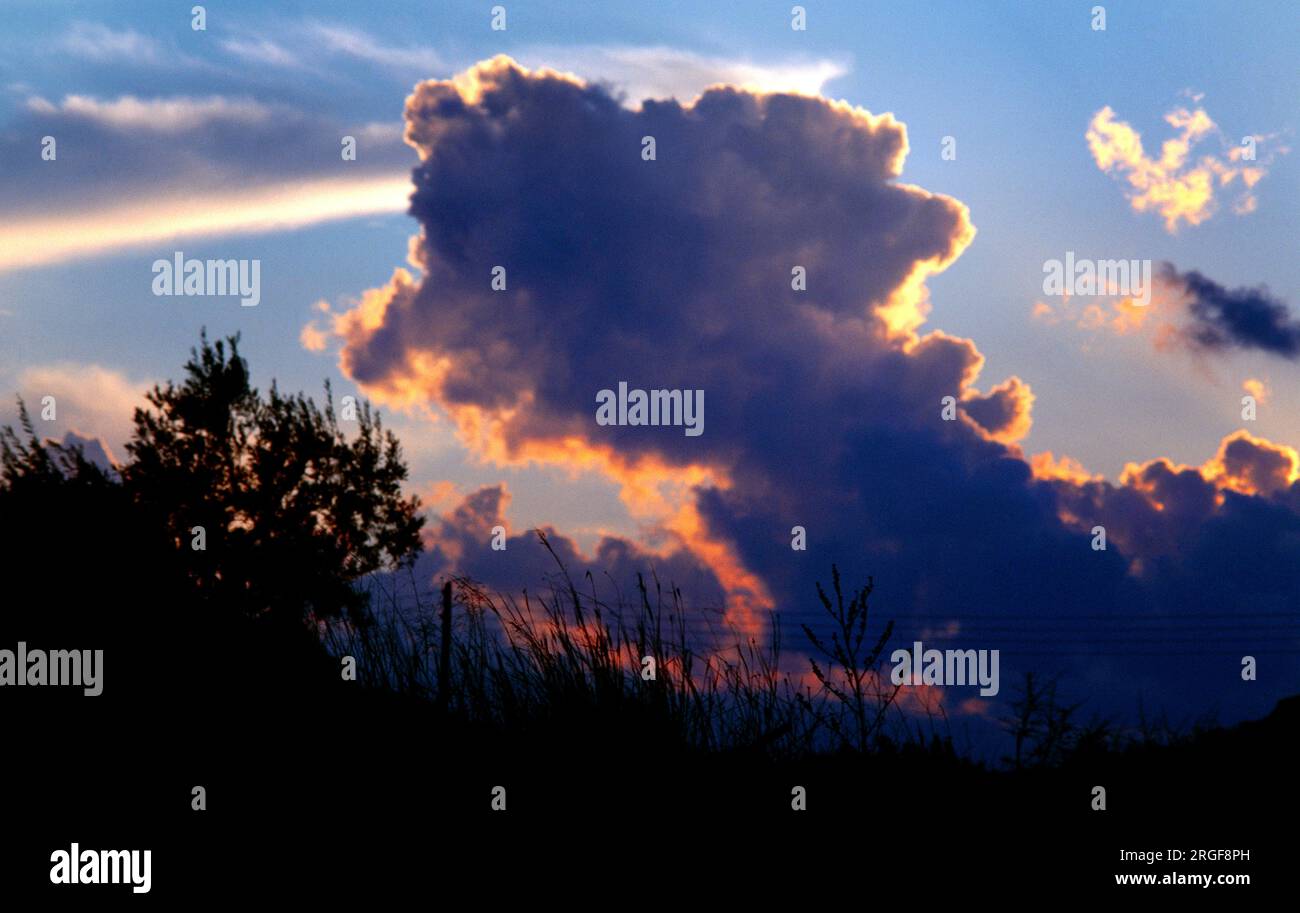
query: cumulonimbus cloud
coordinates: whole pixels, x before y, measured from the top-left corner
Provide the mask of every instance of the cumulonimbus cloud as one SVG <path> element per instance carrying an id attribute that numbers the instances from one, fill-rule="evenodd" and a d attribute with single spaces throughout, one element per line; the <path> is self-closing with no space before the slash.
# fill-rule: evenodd
<path id="1" fill-rule="evenodd" d="M 1281 445 L 1232 437 L 1212 466 L 1174 472 L 1200 506 L 1177 511 L 1151 487 L 1152 467 L 1110 484 L 1066 459 L 1027 460 L 1018 443 L 1029 427 L 1032 393 L 1018 377 L 982 392 L 976 387 L 984 360 L 972 340 L 920 329 L 929 313 L 924 278 L 951 265 L 975 235 L 964 205 L 901 181 L 908 135 L 897 119 L 817 97 L 716 87 L 692 102 L 650 101 L 631 111 L 600 86 L 496 57 L 450 79 L 421 83 L 406 103 L 407 137 L 419 153 L 411 211 L 421 225 L 410 254 L 420 276 L 401 271 L 347 312 L 328 314 L 308 338 L 338 346 L 341 369 L 374 397 L 393 406 L 431 405 L 451 416 L 471 451 L 502 463 L 544 461 L 597 469 L 624 485 L 627 503 L 652 502 L 661 482 L 690 479 L 659 507 L 658 523 L 712 571 L 733 607 L 738 596 L 803 618 L 813 583 L 834 561 L 855 578 L 875 574 L 878 597 L 902 624 L 1040 612 L 1045 627 L 1057 616 L 1106 610 L 1124 617 L 1177 612 L 1186 593 L 1224 609 L 1238 604 L 1235 586 L 1281 601 L 1300 584 L 1300 561 L 1261 567 L 1198 563 L 1197 555 L 1225 539 L 1281 557 L 1298 548 L 1300 491 Z M 595 394 L 621 381 L 633 387 L 704 390 L 707 431 L 692 438 L 675 429 L 597 425 Z M 1187 664 L 1153 668 L 1129 659 L 1131 682 L 1174 700 L 1190 695 Z M 1171 551 L 1166 529 L 1143 522 L 1164 510 L 1183 518 Z M 1091 548 L 1092 527 L 1103 521 L 1121 531 L 1107 551 Z M 792 527 L 806 528 L 809 551 L 791 550 Z M 1003 664 L 1023 669 L 1031 658 L 1006 650 Z M 802 266 L 807 290 L 793 288 L 792 272 Z M 646 136 L 656 140 L 654 160 L 641 156 Z M 504 268 L 505 289 L 492 287 L 496 267 Z M 1041 644 L 1061 649 L 1044 627 Z"/>
<path id="2" fill-rule="evenodd" d="M 966 395 L 983 361 L 970 343 L 935 333 L 920 341 L 911 332 L 927 310 L 922 279 L 950 263 L 974 235 L 966 210 L 956 201 L 896 182 L 906 150 L 906 132 L 893 118 L 812 97 L 714 88 L 689 105 L 667 100 L 630 111 L 599 87 L 548 71 L 530 72 L 500 57 L 451 80 L 425 82 L 407 102 L 408 138 L 421 154 L 411 209 L 425 227 L 412 257 L 425 275 L 418 284 L 403 272 L 333 322 L 345 370 L 383 402 L 434 401 L 450 413 L 475 447 L 500 459 L 597 460 L 624 482 L 653 465 L 666 472 L 707 471 L 718 485 L 740 458 L 762 408 L 726 409 L 710 416 L 706 435 L 672 442 L 627 428 L 596 428 L 591 420 L 595 393 L 624 379 L 633 386 L 705 390 L 706 400 L 738 404 L 839 384 L 853 374 L 906 374 L 914 396 L 937 404 L 942 394 Z M 509 290 L 499 294 L 488 284 L 495 265 L 506 266 Z M 806 294 L 790 288 L 795 266 L 811 276 Z M 644 136 L 657 140 L 656 161 L 641 158 Z M 498 322 L 501 306 L 516 301 L 509 324 Z M 677 518 L 681 527 L 701 532 L 699 518 Z M 753 368 L 766 361 L 774 369 L 765 383 Z M 825 358 L 800 358 L 800 349 Z"/>

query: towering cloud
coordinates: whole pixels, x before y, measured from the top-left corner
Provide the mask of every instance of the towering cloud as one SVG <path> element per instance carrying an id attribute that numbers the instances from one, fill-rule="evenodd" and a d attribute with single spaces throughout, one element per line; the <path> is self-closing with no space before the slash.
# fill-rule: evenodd
<path id="1" fill-rule="evenodd" d="M 754 609 L 770 604 L 800 619 L 809 608 L 812 583 L 836 560 L 852 580 L 875 574 L 877 604 L 907 632 L 937 620 L 969 625 L 1000 616 L 1041 614 L 1022 624 L 1023 634 L 1076 662 L 1085 681 L 1103 664 L 1127 710 L 1137 689 L 1158 702 L 1187 700 L 1223 658 L 1154 666 L 1132 655 L 1108 656 L 1052 638 L 1052 619 L 1073 613 L 1172 618 L 1196 604 L 1231 611 L 1247 591 L 1279 603 L 1297 590 L 1300 492 L 1285 449 L 1252 439 L 1226 444 L 1212 471 L 1150 465 L 1113 484 L 1090 477 L 1068 460 L 1027 462 L 1017 442 L 1029 428 L 1032 393 L 1014 376 L 983 393 L 976 386 L 984 360 L 972 341 L 921 329 L 928 311 L 924 279 L 952 263 L 975 235 L 964 205 L 899 181 L 908 147 L 905 129 L 896 119 L 816 97 L 713 88 L 689 105 L 655 100 L 629 111 L 600 87 L 497 57 L 450 80 L 423 82 L 407 102 L 407 137 L 420 153 L 411 210 L 422 226 L 410 255 L 420 277 L 403 272 L 318 328 L 339 345 L 342 370 L 387 404 L 432 405 L 450 415 L 470 448 L 500 463 L 540 460 L 600 469 L 624 485 L 624 497 L 716 575 L 735 622 L 756 623 Z M 595 393 L 625 380 L 632 388 L 703 389 L 708 406 L 707 432 L 694 438 L 671 428 L 596 425 Z M 466 558 L 500 504 L 481 492 L 437 532 Z M 1003 645 L 1003 675 L 1013 676 L 1037 661 L 1023 639 Z M 1204 561 L 1204 552 L 1226 544 L 1238 554 L 1268 554 L 1269 560 Z M 1107 551 L 1091 548 L 1094 524 L 1117 527 Z M 809 551 L 791 550 L 791 528 L 806 527 Z M 806 291 L 790 280 L 799 266 L 806 274 Z M 1252 692 L 1262 707 L 1276 693 Z"/>

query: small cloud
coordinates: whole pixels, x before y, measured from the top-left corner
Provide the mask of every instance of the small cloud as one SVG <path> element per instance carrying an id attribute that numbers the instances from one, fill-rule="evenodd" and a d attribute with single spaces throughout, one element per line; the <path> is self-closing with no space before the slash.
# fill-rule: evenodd
<path id="1" fill-rule="evenodd" d="M 1119 335 L 1127 335 L 1143 328 L 1153 308 L 1135 302 L 1133 298 L 1110 295 L 1103 298 L 1091 298 L 1065 295 L 1056 308 L 1041 299 L 1035 301 L 1031 309 L 1031 318 L 1047 325 L 1052 326 L 1064 323 L 1089 332 L 1109 331 Z"/>
<path id="2" fill-rule="evenodd" d="M 82 95 L 67 95 L 58 106 L 41 97 L 28 98 L 27 108 L 34 113 L 48 115 L 62 114 L 89 121 L 111 129 L 130 131 L 146 130 L 165 133 L 177 133 L 197 128 L 212 122 L 255 124 L 268 122 L 272 115 L 272 108 L 250 99 L 232 99 L 221 96 L 194 98 L 182 96 L 144 100 L 127 95 L 112 101 L 105 101 Z"/>
<path id="3" fill-rule="evenodd" d="M 163 60 L 162 49 L 158 42 L 131 29 L 115 30 L 103 24 L 79 21 L 73 23 L 69 32 L 60 43 L 63 49 L 77 56 L 98 62 L 119 61 L 154 64 Z"/>
<path id="4" fill-rule="evenodd" d="M 1050 305 L 1041 300 L 1036 300 L 1033 305 L 1031 311 L 1031 317 L 1036 320 L 1040 320 L 1049 324 L 1055 324 L 1059 319 Z"/>
<path id="5" fill-rule="evenodd" d="M 400 121 L 390 122 L 372 122 L 364 125 L 354 132 L 356 136 L 361 142 L 375 142 L 396 143 L 402 141 L 405 127 L 404 123 Z"/>
<path id="6" fill-rule="evenodd" d="M 307 351 L 318 352 L 324 351 L 327 345 L 328 337 L 325 332 L 316 327 L 314 323 L 308 323 L 302 327 L 300 334 L 300 343 Z"/>
<path id="7" fill-rule="evenodd" d="M 1229 289 L 1194 270 L 1180 273 L 1168 262 L 1161 264 L 1159 272 L 1160 281 L 1178 300 L 1190 320 L 1182 332 L 1183 338 L 1193 347 L 1204 351 L 1219 352 L 1231 349 L 1256 349 L 1291 360 L 1300 357 L 1300 322 L 1293 317 L 1286 303 L 1272 295 L 1266 287 Z"/>
<path id="8" fill-rule="evenodd" d="M 1243 383 L 1243 390 L 1254 398 L 1259 405 L 1264 405 L 1270 397 L 1270 391 L 1265 381 L 1254 378 L 1248 378 Z"/>
<path id="9" fill-rule="evenodd" d="M 1245 164 L 1245 149 L 1229 145 L 1216 125 L 1203 108 L 1177 108 L 1165 115 L 1165 120 L 1178 134 L 1162 143 L 1159 158 L 1148 157 L 1139 133 L 1126 122 L 1118 120 L 1109 105 L 1094 113 L 1085 135 L 1095 162 L 1102 171 L 1124 179 L 1130 185 L 1126 195 L 1136 212 L 1156 211 L 1164 220 L 1166 230 L 1173 235 L 1182 222 L 1196 227 L 1216 213 L 1216 193 L 1240 181 L 1243 191 L 1232 207 L 1239 214 L 1253 212 L 1258 202 L 1251 191 L 1267 172 L 1268 159 L 1259 160 L 1252 165 Z M 1218 137 L 1225 154 L 1219 156 L 1207 154 L 1193 160 L 1192 148 L 1210 136 Z M 1282 148 L 1277 150 L 1282 155 L 1289 150 Z"/>
<path id="10" fill-rule="evenodd" d="M 266 38 L 232 38 L 220 40 L 220 46 L 227 52 L 246 61 L 269 66 L 296 69 L 304 67 L 303 63 L 296 53 Z"/>
<path id="11" fill-rule="evenodd" d="M 415 47 L 399 47 L 382 44 L 364 31 L 348 27 L 317 22 L 308 25 L 308 35 L 325 50 L 388 68 L 407 71 L 421 71 L 422 75 L 430 76 L 445 68 L 441 58 L 432 49 Z"/>
<path id="12" fill-rule="evenodd" d="M 1037 300 L 1031 311 L 1033 318 L 1049 325 L 1064 323 L 1089 332 L 1107 332 L 1122 336 L 1146 331 L 1159 351 L 1191 350 L 1202 354 L 1225 355 L 1232 350 L 1257 350 L 1289 360 L 1300 360 L 1300 320 L 1293 316 L 1289 306 L 1263 286 L 1230 289 L 1194 270 L 1179 272 L 1171 262 L 1161 262 L 1154 268 L 1151 304 L 1143 305 L 1130 298 L 1091 301 L 1080 309 L 1068 298 L 1055 307 Z"/>

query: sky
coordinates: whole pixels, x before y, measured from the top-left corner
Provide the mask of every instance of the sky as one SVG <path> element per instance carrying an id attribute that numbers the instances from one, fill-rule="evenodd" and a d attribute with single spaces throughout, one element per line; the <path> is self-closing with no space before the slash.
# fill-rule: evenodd
<path id="1" fill-rule="evenodd" d="M 1296 241 L 1300 14 L 1283 3 L 1106 3 L 1102 30 L 1090 3 L 803 3 L 805 29 L 792 28 L 792 3 L 505 3 L 505 28 L 493 29 L 492 3 L 208 3 L 200 30 L 187 3 L 16 2 L 0 9 L 0 212 L 0 422 L 54 394 L 60 410 L 41 433 L 99 441 L 119 460 L 144 389 L 176 374 L 203 327 L 211 337 L 238 332 L 258 385 L 372 398 L 401 440 L 429 517 L 425 574 L 467 571 L 503 587 L 533 585 L 546 569 L 527 532 L 545 526 L 571 560 L 622 580 L 649 565 L 746 632 L 769 637 L 768 609 L 801 618 L 833 560 L 858 580 L 874 574 L 878 600 L 912 632 L 968 632 L 971 646 L 1004 644 L 1004 676 L 1047 651 L 1105 704 L 1130 705 L 1135 694 L 1235 717 L 1264 713 L 1295 679 L 1297 639 L 1279 633 L 1300 592 L 1300 264 Z M 625 380 L 633 387 L 704 390 L 705 432 L 596 424 L 596 394 Z M 260 298 L 154 295 L 154 261 L 185 258 L 260 261 Z M 1046 293 L 1045 267 L 1066 258 L 1151 262 L 1151 297 Z M 1257 651 L 1278 650 L 1271 675 L 1243 684 L 1238 658 L 1201 655 L 1211 621 L 1248 640 L 1247 613 L 1256 612 Z M 993 712 L 957 693 L 944 698 L 955 712 Z M 1014 641 L 1022 614 L 1044 622 L 1029 641 Z M 510 531 L 504 554 L 488 546 L 496 524 Z M 806 527 L 808 550 L 790 549 L 793 526 Z M 950 423 L 940 413 L 945 394 L 962 405 Z M 489 287 L 495 265 L 507 267 L 507 289 Z M 806 290 L 791 289 L 792 266 L 806 267 Z M 1092 549 L 1095 525 L 1107 527 L 1108 549 Z M 1173 635 L 1132 636 L 1136 622 Z"/>

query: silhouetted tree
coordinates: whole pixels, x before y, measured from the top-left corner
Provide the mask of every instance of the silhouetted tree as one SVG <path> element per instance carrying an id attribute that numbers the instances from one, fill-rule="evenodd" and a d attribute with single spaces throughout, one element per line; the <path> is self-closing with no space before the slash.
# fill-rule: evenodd
<path id="1" fill-rule="evenodd" d="M 410 562 L 419 550 L 419 498 L 403 496 L 400 485 L 407 475 L 398 442 L 365 403 L 357 409 L 355 435 L 350 438 L 339 426 L 328 384 L 324 410 L 304 395 L 283 396 L 273 384 L 265 399 L 250 384 L 248 366 L 238 352 L 238 336 L 210 344 L 205 334 L 186 365 L 184 382 L 154 387 L 147 397 L 152 408 L 135 410 L 135 433 L 127 448 L 131 457 L 122 474 L 133 501 L 151 517 L 180 556 L 198 596 L 224 610 L 294 622 L 350 615 L 354 622 L 364 621 L 365 593 L 353 585 L 359 577 Z M 204 551 L 192 548 L 200 526 L 206 539 Z"/>
<path id="2" fill-rule="evenodd" d="M 186 365 L 183 382 L 153 387 L 147 409 L 138 409 L 127 462 L 113 470 L 89 462 L 79 448 L 41 440 L 20 399 L 20 431 L 0 429 L 0 548 L 15 569 L 0 627 L 7 640 L 108 646 L 115 661 L 115 694 L 129 687 L 123 676 L 139 674 L 141 691 L 159 662 L 174 664 L 176 674 L 215 695 L 231 686 L 229 668 L 237 666 L 247 694 L 338 678 L 311 622 L 345 615 L 356 624 L 366 621 L 367 593 L 358 578 L 411 561 L 419 551 L 419 501 L 400 492 L 406 473 L 397 441 L 365 404 L 358 409 L 354 434 L 342 431 L 328 391 L 323 411 L 304 395 L 284 396 L 273 386 L 265 398 L 254 389 L 236 337 L 210 344 L 205 334 Z M 195 550 L 195 527 L 203 527 L 204 549 Z"/>

